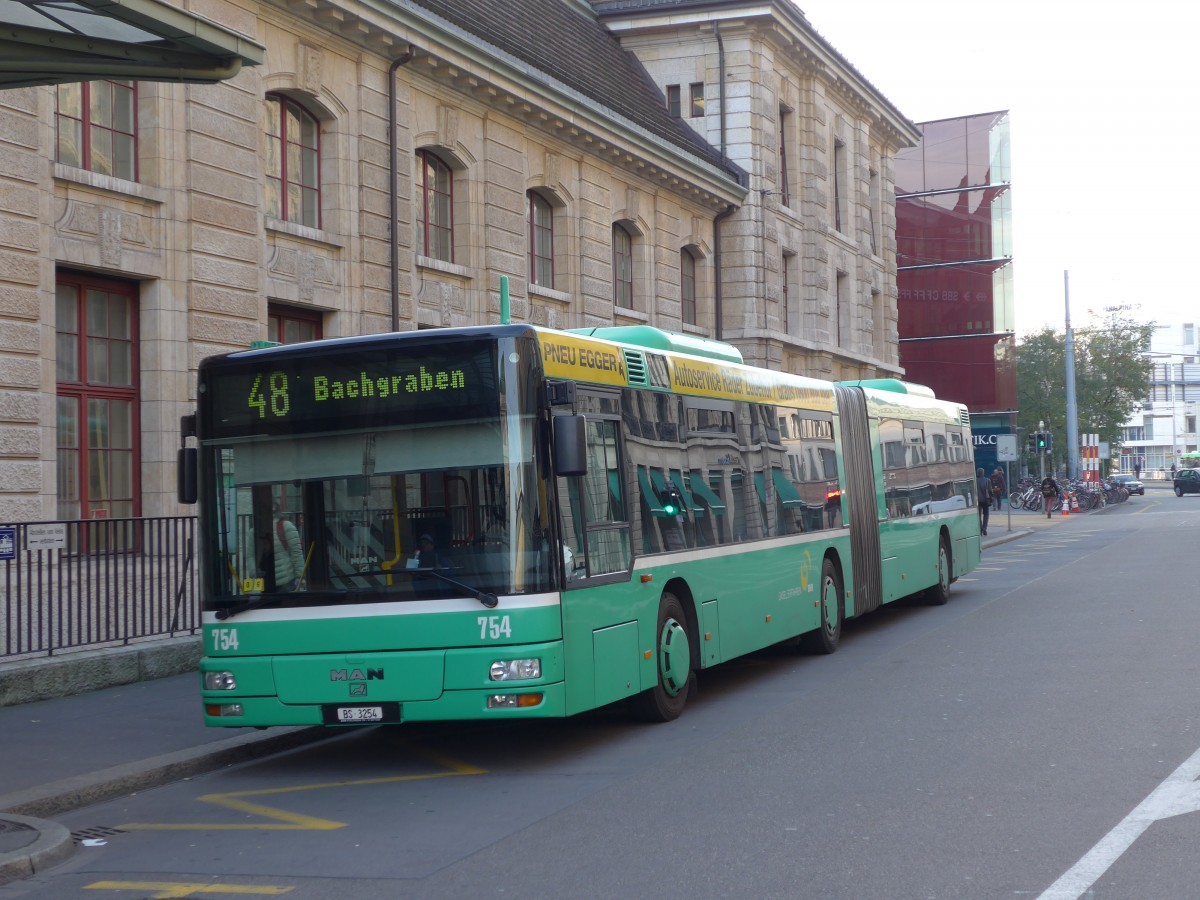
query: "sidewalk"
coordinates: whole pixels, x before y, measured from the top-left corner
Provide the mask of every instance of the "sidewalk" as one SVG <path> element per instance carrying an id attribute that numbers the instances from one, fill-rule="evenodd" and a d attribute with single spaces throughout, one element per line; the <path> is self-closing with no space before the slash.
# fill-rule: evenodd
<path id="1" fill-rule="evenodd" d="M 203 724 L 197 675 L 193 672 L 53 699 L 0 708 L 0 878 L 1 885 L 59 864 L 75 852 L 72 837 L 62 826 L 46 819 L 70 810 L 283 750 L 327 736 L 322 728 L 212 729 Z"/>
<path id="2" fill-rule="evenodd" d="M 75 851 L 71 833 L 49 818 L 78 808 L 319 740 L 330 733 L 324 728 L 214 729 L 202 724 L 198 676 L 192 671 L 63 697 L 0 707 L 0 881 L 0 885 L 29 876 L 65 861 Z M 1035 528 L 1057 524 L 1058 516 L 1051 520 L 1028 513 L 1014 513 L 1010 532 L 1006 510 L 992 516 L 984 549 L 1031 534 Z M 39 679 L 38 667 L 32 666 L 24 677 Z"/>

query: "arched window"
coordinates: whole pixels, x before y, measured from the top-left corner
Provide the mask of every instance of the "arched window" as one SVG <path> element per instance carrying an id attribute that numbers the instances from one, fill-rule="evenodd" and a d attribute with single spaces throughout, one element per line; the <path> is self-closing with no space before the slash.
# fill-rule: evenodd
<path id="1" fill-rule="evenodd" d="M 681 317 L 683 323 L 697 325 L 696 280 L 696 257 L 690 249 L 685 247 L 681 250 L 680 258 L 681 270 L 680 274 L 681 282 Z"/>
<path id="2" fill-rule="evenodd" d="M 137 181 L 137 82 L 125 80 L 96 80 L 57 85 L 56 101 L 56 160 L 61 164 L 132 181 Z"/>
<path id="3" fill-rule="evenodd" d="M 529 283 L 548 288 L 554 288 L 554 260 L 553 207 L 542 195 L 532 190 L 527 193 L 528 201 L 527 210 L 529 249 Z"/>
<path id="4" fill-rule="evenodd" d="M 318 120 L 296 102 L 280 95 L 268 95 L 266 176 L 267 180 L 266 215 L 285 221 L 316 228 L 321 227 L 319 170 L 320 166 L 320 128 Z"/>
<path id="5" fill-rule="evenodd" d="M 418 163 L 417 182 L 417 250 L 422 255 L 446 262 L 454 262 L 453 233 L 453 173 L 449 166 L 439 157 L 431 151 L 419 150 L 417 154 Z"/>
<path id="6" fill-rule="evenodd" d="M 630 231 L 621 224 L 614 224 L 612 231 L 614 302 L 614 306 L 633 309 L 633 240 Z"/>

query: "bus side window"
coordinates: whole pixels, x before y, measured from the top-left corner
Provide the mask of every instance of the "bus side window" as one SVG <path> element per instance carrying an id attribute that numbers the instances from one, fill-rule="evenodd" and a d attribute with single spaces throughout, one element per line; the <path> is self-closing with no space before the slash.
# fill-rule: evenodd
<path id="1" fill-rule="evenodd" d="M 631 563 L 629 532 L 619 449 L 619 419 L 589 417 L 586 421 L 587 473 L 581 476 L 558 478 L 561 513 L 563 518 L 564 563 L 568 581 L 589 577 L 628 571 Z"/>

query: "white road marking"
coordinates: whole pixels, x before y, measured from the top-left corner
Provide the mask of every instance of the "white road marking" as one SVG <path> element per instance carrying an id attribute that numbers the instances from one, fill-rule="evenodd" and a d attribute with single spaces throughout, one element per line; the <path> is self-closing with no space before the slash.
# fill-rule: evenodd
<path id="1" fill-rule="evenodd" d="M 1107 870 L 1154 822 L 1179 815 L 1200 811 L 1200 749 L 1165 779 L 1150 795 L 1072 867 L 1040 895 L 1039 900 L 1064 900 L 1083 896 Z"/>

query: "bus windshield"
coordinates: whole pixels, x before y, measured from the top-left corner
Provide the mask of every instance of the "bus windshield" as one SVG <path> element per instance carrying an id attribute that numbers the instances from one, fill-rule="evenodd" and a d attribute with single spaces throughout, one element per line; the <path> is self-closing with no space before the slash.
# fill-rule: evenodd
<path id="1" fill-rule="evenodd" d="M 275 361 L 265 378 L 287 395 L 276 404 L 295 416 L 290 433 L 229 434 L 200 442 L 204 489 L 215 493 L 205 520 L 209 608 L 217 611 L 247 604 L 279 606 L 351 602 L 402 601 L 540 592 L 550 588 L 552 575 L 536 450 L 536 418 L 531 411 L 502 416 L 502 408 L 521 409 L 522 401 L 493 394 L 490 403 L 467 403 L 455 416 L 457 395 L 448 392 L 437 410 L 420 406 L 382 408 L 378 396 L 339 410 L 335 421 L 320 409 L 305 418 L 304 403 L 317 377 L 335 382 L 342 374 L 326 355 L 292 366 Z M 241 406 L 256 373 L 209 377 L 208 388 L 231 396 Z M 383 365 L 377 361 L 359 377 L 353 371 L 342 382 L 361 385 Z M 210 425 L 210 432 L 234 432 L 235 413 Z M 482 372 L 496 357 L 493 349 L 470 363 Z M 503 378 L 491 372 L 486 385 L 519 384 L 520 377 Z M 306 431 L 313 424 L 342 426 L 334 430 Z M 392 357 L 386 364 L 393 372 L 400 361 Z M 270 415 L 269 386 L 263 419 Z"/>

